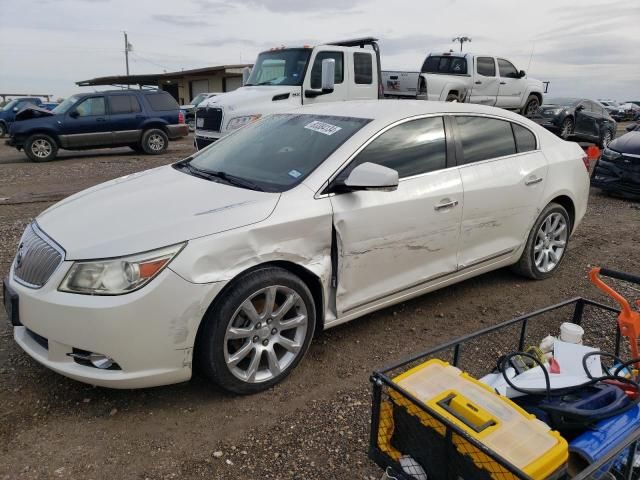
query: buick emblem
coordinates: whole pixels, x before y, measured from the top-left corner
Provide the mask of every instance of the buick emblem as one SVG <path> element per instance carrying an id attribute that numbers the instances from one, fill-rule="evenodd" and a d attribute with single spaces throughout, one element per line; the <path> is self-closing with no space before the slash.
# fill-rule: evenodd
<path id="1" fill-rule="evenodd" d="M 22 264 L 23 256 L 23 251 L 24 245 L 25 244 L 21 243 L 18 248 L 18 250 L 15 261 L 16 261 L 16 268 L 20 268 Z"/>

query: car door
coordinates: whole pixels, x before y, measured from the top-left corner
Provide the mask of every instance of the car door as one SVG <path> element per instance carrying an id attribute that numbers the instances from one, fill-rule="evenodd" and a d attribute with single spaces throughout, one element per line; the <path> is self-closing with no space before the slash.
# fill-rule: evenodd
<path id="1" fill-rule="evenodd" d="M 496 74 L 495 58 L 491 57 L 475 57 L 475 68 L 474 83 L 471 92 L 471 103 L 483 104 L 493 106 L 496 102 L 499 89 L 499 80 Z"/>
<path id="2" fill-rule="evenodd" d="M 367 161 L 398 170 L 400 179 L 397 191 L 364 191 L 336 194 L 330 197 L 333 209 L 337 251 L 337 289 L 336 304 L 339 315 L 345 315 L 357 308 L 455 271 L 457 267 L 457 249 L 462 207 L 462 182 L 457 168 L 449 168 L 443 117 L 429 117 L 402 122 L 386 130 L 365 146 L 337 177 L 345 178 L 354 167 Z"/>
<path id="3" fill-rule="evenodd" d="M 308 71 L 303 83 L 303 103 L 308 104 L 331 102 L 348 99 L 348 70 L 345 68 L 346 64 L 345 53 L 340 50 L 322 50 L 314 53 L 309 64 Z M 308 90 L 320 90 L 322 85 L 322 79 L 321 75 L 322 69 L 322 61 L 325 59 L 335 59 L 334 92 L 313 97 L 307 97 L 304 93 Z"/>
<path id="4" fill-rule="evenodd" d="M 108 96 L 109 115 L 110 123 L 112 127 L 114 145 L 125 145 L 137 143 L 140 139 L 144 117 L 141 106 L 136 95 L 132 94 L 112 94 Z"/>
<path id="5" fill-rule="evenodd" d="M 455 136 L 464 194 L 464 202 L 458 259 L 460 269 L 486 264 L 512 254 L 525 241 L 539 209 L 547 168 L 547 160 L 538 148 L 535 134 L 521 125 L 493 117 L 461 115 L 455 117 Z"/>
<path id="6" fill-rule="evenodd" d="M 60 139 L 63 147 L 74 148 L 112 146 L 112 133 L 111 126 L 108 121 L 105 98 L 102 94 L 83 98 L 66 113 L 64 123 L 61 128 L 62 133 Z"/>
<path id="7" fill-rule="evenodd" d="M 580 103 L 576 109 L 576 117 L 574 131 L 576 135 L 585 139 L 594 140 L 598 140 L 598 127 L 597 123 L 598 117 L 597 112 L 593 112 L 595 106 L 591 101 L 585 100 Z"/>
<path id="8" fill-rule="evenodd" d="M 496 106 L 503 108 L 510 108 L 514 109 L 520 107 L 523 95 L 524 86 L 524 82 L 515 66 L 507 60 L 499 58 L 497 59 L 500 81 Z"/>

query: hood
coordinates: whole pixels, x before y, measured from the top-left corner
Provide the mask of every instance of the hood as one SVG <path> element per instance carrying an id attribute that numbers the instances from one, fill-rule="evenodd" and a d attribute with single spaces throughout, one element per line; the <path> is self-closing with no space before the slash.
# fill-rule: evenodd
<path id="1" fill-rule="evenodd" d="M 627 154 L 640 155 L 640 131 L 633 131 L 628 133 L 627 133 L 616 139 L 609 144 L 609 148 L 618 152 Z"/>
<path id="2" fill-rule="evenodd" d="M 51 111 L 46 109 L 38 106 L 27 106 L 16 113 L 15 118 L 16 121 L 23 120 L 40 117 L 51 116 L 56 115 Z"/>
<path id="3" fill-rule="evenodd" d="M 40 228 L 63 247 L 67 253 L 66 258 L 72 260 L 115 257 L 142 252 L 259 222 L 267 218 L 276 206 L 280 194 L 261 192 L 239 188 L 194 177 L 176 170 L 170 165 L 116 179 L 75 194 L 49 208 L 36 219 Z"/>
<path id="4" fill-rule="evenodd" d="M 273 101 L 274 97 L 284 97 L 275 101 L 288 99 L 294 94 L 300 95 L 301 91 L 301 86 L 288 86 L 266 85 L 264 86 L 244 86 L 233 91 L 211 97 L 200 103 L 198 107 L 221 107 L 228 111 L 243 110 L 248 107 L 252 107 L 258 103 L 269 103 Z M 285 96 L 289 93 L 289 97 Z"/>

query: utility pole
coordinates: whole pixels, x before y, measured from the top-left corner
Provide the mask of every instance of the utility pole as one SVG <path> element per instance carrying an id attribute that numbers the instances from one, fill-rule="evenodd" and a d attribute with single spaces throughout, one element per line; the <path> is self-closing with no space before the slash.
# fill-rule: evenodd
<path id="1" fill-rule="evenodd" d="M 459 42 L 460 44 L 460 52 L 462 52 L 463 44 L 463 43 L 467 42 L 471 42 L 473 40 L 469 37 L 464 36 L 460 36 L 452 39 L 452 42 Z"/>
<path id="2" fill-rule="evenodd" d="M 124 34 L 125 52 L 126 71 L 126 75 L 129 76 L 129 53 L 131 46 L 128 41 L 127 31 L 124 31 L 123 34 Z"/>

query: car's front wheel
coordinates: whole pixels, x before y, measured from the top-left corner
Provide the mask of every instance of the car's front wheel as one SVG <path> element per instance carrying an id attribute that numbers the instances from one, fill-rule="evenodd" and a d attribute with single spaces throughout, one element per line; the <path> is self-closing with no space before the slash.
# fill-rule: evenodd
<path id="1" fill-rule="evenodd" d="M 555 203 L 550 203 L 541 213 L 529 234 L 525 248 L 519 261 L 513 268 L 515 272 L 533 279 L 545 279 L 552 275 L 557 270 L 565 256 L 571 229 L 571 221 L 568 212 L 562 205 Z"/>
<path id="2" fill-rule="evenodd" d="M 58 149 L 57 143 L 51 136 L 44 134 L 34 134 L 27 138 L 25 145 L 25 152 L 29 158 L 31 160 L 35 162 L 46 162 L 52 160 L 56 157 Z"/>
<path id="3" fill-rule="evenodd" d="M 611 142 L 613 138 L 612 132 L 609 130 L 605 130 L 603 134 L 601 136 L 599 144 L 600 148 L 604 149 L 608 147 L 608 146 Z"/>
<path id="4" fill-rule="evenodd" d="M 534 116 L 538 110 L 540 106 L 540 101 L 536 95 L 530 95 L 528 98 L 522 111 L 522 113 L 525 117 L 530 118 Z"/>
<path id="5" fill-rule="evenodd" d="M 201 371 L 222 388 L 233 393 L 250 394 L 264 390 L 281 381 L 292 371 L 305 355 L 314 333 L 316 312 L 313 298 L 306 284 L 298 277 L 286 270 L 274 267 L 269 267 L 251 272 L 238 279 L 210 309 L 203 320 L 196 344 L 196 359 Z"/>
<path id="6" fill-rule="evenodd" d="M 149 129 L 143 133 L 141 141 L 141 146 L 145 153 L 150 154 L 160 154 L 167 150 L 168 146 L 168 138 L 165 132 L 160 129 Z"/>
<path id="7" fill-rule="evenodd" d="M 563 121 L 561 125 L 560 133 L 560 137 L 565 140 L 569 139 L 573 132 L 574 124 L 572 118 L 568 117 L 563 120 Z"/>

